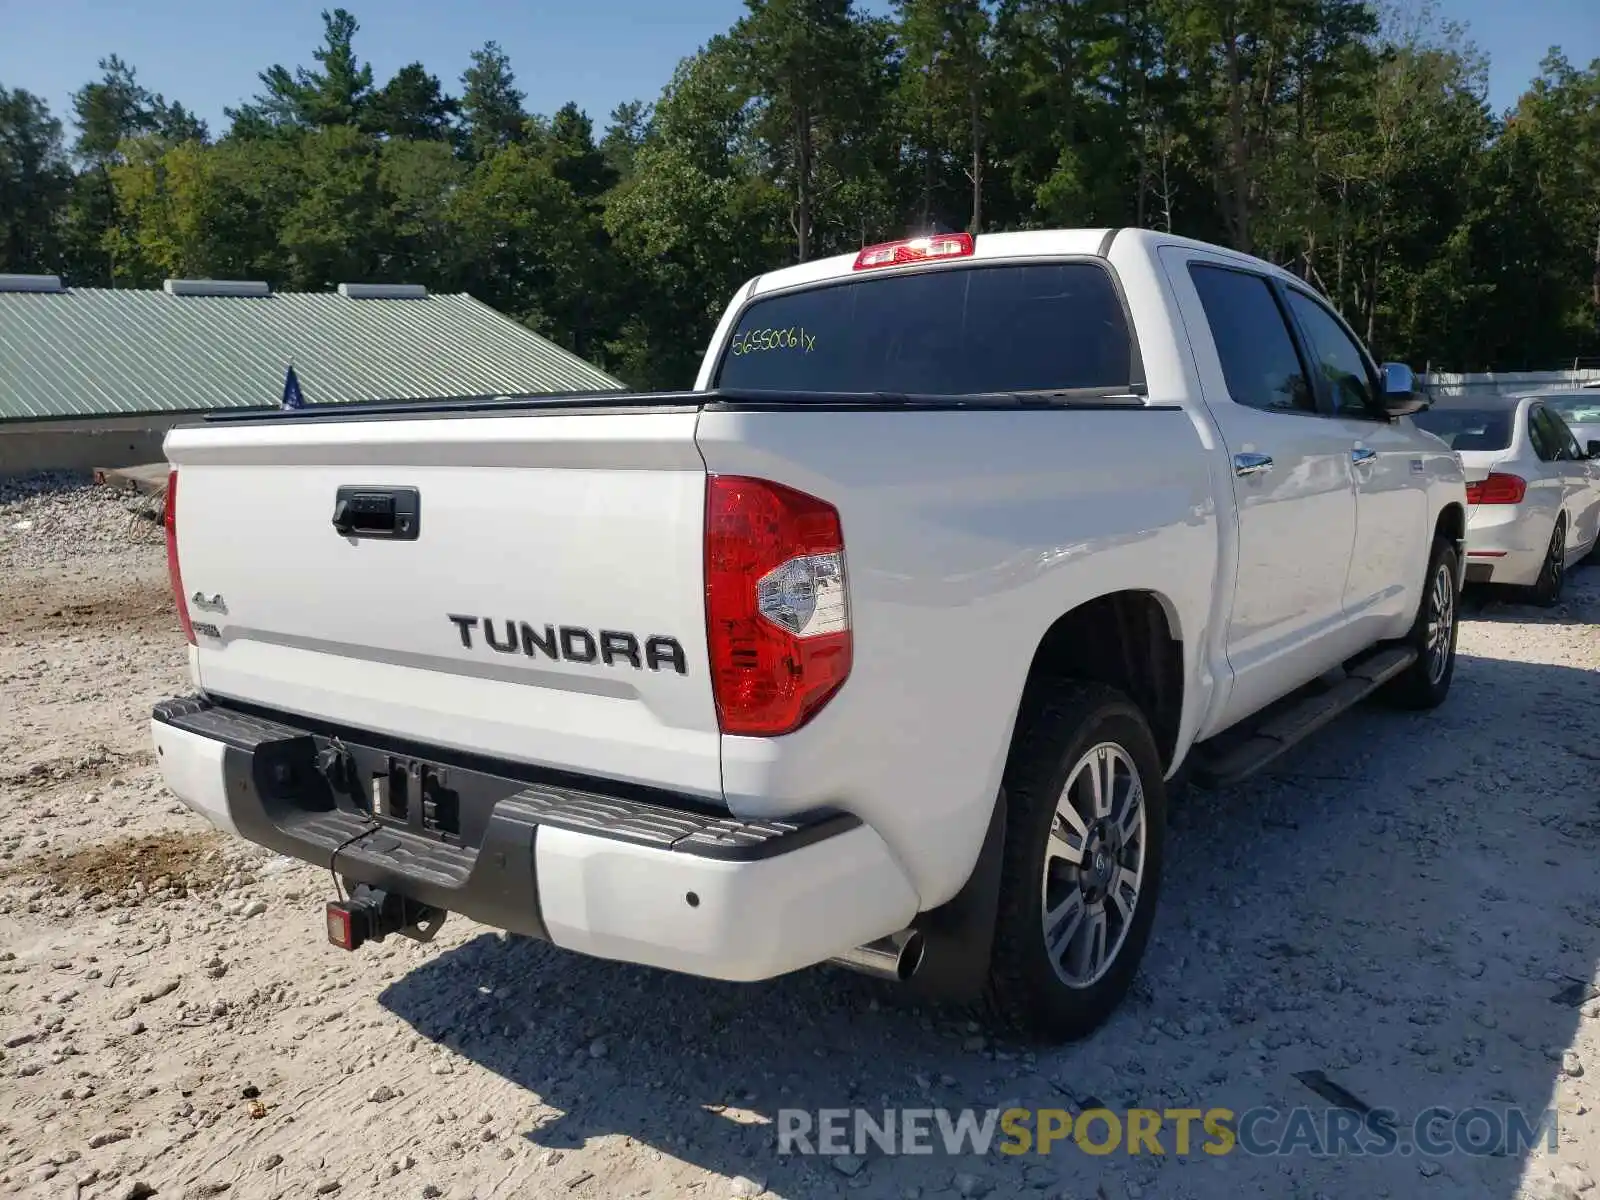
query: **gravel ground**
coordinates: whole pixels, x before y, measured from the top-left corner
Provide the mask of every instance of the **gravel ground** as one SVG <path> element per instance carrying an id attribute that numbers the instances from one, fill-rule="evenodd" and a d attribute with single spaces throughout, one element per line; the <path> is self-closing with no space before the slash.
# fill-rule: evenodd
<path id="1" fill-rule="evenodd" d="M 0 1192 L 52 1197 L 347 1196 L 477 1197 L 772 1196 L 1153 1198 L 1568 1197 L 1591 1194 L 1600 1153 L 1593 1075 L 1600 1067 L 1600 1000 L 1589 999 L 1600 948 L 1600 893 L 1592 858 L 1600 832 L 1599 569 L 1576 572 L 1566 604 L 1548 613 L 1491 598 L 1464 625 L 1454 693 L 1433 715 L 1355 711 L 1267 775 L 1228 792 L 1192 795 L 1175 813 L 1168 884 L 1144 974 L 1126 1008 L 1094 1039 L 1049 1051 L 992 1042 L 961 1012 L 918 1008 L 886 985 L 822 968 L 759 985 L 724 985 L 573 956 L 452 918 L 430 945 L 399 939 L 347 956 L 322 940 L 329 875 L 218 837 L 165 793 L 150 756 L 145 722 L 151 702 L 187 689 L 182 641 L 170 610 L 160 532 L 122 497 L 58 479 L 0 491 L 0 1041 Z M 1501 1156 L 1177 1156 L 1088 1155 L 1068 1145 L 1051 1155 L 805 1157 L 775 1153 L 779 1109 L 882 1108 L 1315 1106 L 1314 1071 L 1408 1123 L 1427 1106 L 1559 1108 L 1559 1150 Z"/>

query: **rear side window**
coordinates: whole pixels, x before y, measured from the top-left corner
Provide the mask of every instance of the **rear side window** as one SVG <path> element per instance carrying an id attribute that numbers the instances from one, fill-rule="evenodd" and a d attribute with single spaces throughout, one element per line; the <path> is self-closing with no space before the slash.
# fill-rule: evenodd
<path id="1" fill-rule="evenodd" d="M 1541 452 L 1540 457 L 1547 461 L 1572 459 L 1575 448 L 1575 442 L 1564 422 L 1543 406 L 1534 409 L 1532 416 L 1535 430 L 1539 433 L 1538 441 L 1550 449 L 1551 453 L 1547 456 Z"/>
<path id="2" fill-rule="evenodd" d="M 1503 451 L 1510 447 L 1512 431 L 1512 409 L 1477 409 L 1450 407 L 1426 409 L 1413 414 L 1412 420 L 1420 428 L 1440 438 L 1455 451 Z"/>
<path id="3" fill-rule="evenodd" d="M 1081 262 L 967 267 L 862 279 L 760 299 L 743 312 L 721 361 L 716 386 L 727 389 L 835 392 L 880 392 L 945 395 L 1129 387 L 1134 354 L 1124 312 L 1107 267 Z"/>
<path id="4" fill-rule="evenodd" d="M 1195 263 L 1189 268 L 1212 334 L 1230 397 L 1236 403 L 1258 409 L 1298 412 L 1315 412 L 1315 399 L 1283 314 L 1265 278 L 1250 273 Z"/>
<path id="5" fill-rule="evenodd" d="M 1529 435 L 1537 457 L 1543 461 L 1555 461 L 1559 454 L 1559 441 L 1550 428 L 1543 409 L 1535 405 L 1529 412 Z"/>

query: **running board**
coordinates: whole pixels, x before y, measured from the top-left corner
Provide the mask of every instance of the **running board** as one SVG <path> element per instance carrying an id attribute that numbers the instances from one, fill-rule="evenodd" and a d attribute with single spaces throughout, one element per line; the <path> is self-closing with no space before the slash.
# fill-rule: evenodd
<path id="1" fill-rule="evenodd" d="M 1243 733 L 1241 741 L 1230 730 L 1191 751 L 1191 777 L 1194 783 L 1203 788 L 1215 788 L 1243 781 L 1362 700 L 1416 662 L 1417 650 L 1408 646 L 1382 648 L 1364 655 L 1346 666 L 1343 680 L 1283 706 L 1270 707 L 1262 724 Z M 1214 745 L 1225 741 L 1231 745 Z"/>

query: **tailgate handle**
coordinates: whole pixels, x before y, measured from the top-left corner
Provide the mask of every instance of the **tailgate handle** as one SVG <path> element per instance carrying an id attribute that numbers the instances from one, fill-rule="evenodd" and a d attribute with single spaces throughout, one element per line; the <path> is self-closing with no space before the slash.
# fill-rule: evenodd
<path id="1" fill-rule="evenodd" d="M 418 489 L 374 486 L 344 486 L 337 489 L 332 525 L 340 535 L 352 538 L 374 538 L 392 540 L 416 540 L 420 522 L 420 494 Z"/>

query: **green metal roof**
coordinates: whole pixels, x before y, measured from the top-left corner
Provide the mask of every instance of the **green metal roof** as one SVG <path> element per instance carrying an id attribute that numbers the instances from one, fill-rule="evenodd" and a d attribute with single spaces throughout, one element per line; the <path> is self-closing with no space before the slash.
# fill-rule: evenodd
<path id="1" fill-rule="evenodd" d="M 264 296 L 173 295 L 167 291 L 75 288 L 58 291 L 0 291 L 0 421 L 103 417 L 278 405 L 287 367 L 292 362 L 307 404 L 369 400 L 621 389 L 621 382 L 464 293 L 401 299 L 348 298 L 338 293 L 281 293 Z"/>

